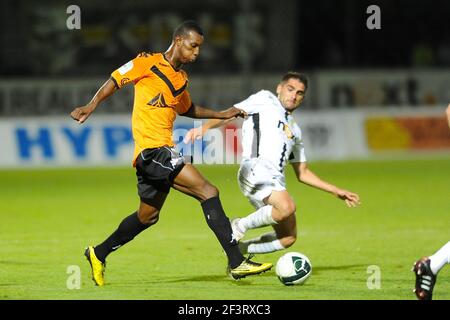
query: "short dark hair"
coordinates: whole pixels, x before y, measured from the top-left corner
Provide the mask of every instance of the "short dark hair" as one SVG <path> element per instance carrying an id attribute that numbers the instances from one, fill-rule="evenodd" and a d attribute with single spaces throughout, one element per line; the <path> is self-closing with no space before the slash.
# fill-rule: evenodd
<path id="1" fill-rule="evenodd" d="M 305 91 L 308 87 L 308 78 L 303 74 L 298 72 L 290 71 L 283 76 L 281 82 L 285 82 L 289 80 L 290 79 L 296 79 L 300 82 L 304 84 L 305 88 Z"/>
<path id="2" fill-rule="evenodd" d="M 193 31 L 203 36 L 203 31 L 197 22 L 193 20 L 187 20 L 182 23 L 176 27 L 173 33 L 173 39 L 178 36 L 186 35 L 189 31 Z"/>

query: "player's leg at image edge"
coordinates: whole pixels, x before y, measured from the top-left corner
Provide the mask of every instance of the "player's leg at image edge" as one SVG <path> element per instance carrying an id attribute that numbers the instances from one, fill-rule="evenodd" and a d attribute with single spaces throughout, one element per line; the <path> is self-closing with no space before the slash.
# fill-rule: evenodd
<path id="1" fill-rule="evenodd" d="M 432 300 L 433 295 L 433 291 L 436 283 L 438 273 L 442 268 L 445 264 L 450 264 L 450 242 L 449 242 L 440 249 L 433 255 L 429 257 L 424 257 L 415 262 L 412 271 L 415 273 L 416 277 L 415 289 L 413 290 L 419 300 Z"/>

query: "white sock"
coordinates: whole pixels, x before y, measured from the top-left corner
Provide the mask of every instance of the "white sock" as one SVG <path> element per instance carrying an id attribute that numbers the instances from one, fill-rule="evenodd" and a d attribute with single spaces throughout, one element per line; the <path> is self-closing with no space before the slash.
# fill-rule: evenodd
<path id="1" fill-rule="evenodd" d="M 446 244 L 434 254 L 433 255 L 429 257 L 430 261 L 430 265 L 432 272 L 436 275 L 442 267 L 446 264 L 450 264 L 450 241 Z"/>
<path id="2" fill-rule="evenodd" d="M 276 240 L 278 239 L 275 232 L 273 231 L 271 232 L 270 232 L 263 234 L 262 235 L 248 240 L 242 241 L 241 242 L 246 244 L 249 245 L 255 243 L 269 242 L 270 241 Z"/>
<path id="3" fill-rule="evenodd" d="M 247 249 L 248 254 L 249 253 L 268 253 L 281 250 L 285 248 L 283 246 L 280 241 L 279 239 L 270 242 L 256 243 L 250 244 Z"/>
<path id="4" fill-rule="evenodd" d="M 269 225 L 276 224 L 272 217 L 272 205 L 267 205 L 260 208 L 256 211 L 243 218 L 239 219 L 238 226 L 244 234 L 248 229 L 252 229 L 260 227 L 268 226 Z"/>
<path id="5" fill-rule="evenodd" d="M 273 231 L 268 233 L 262 234 L 263 235 L 248 240 L 240 241 L 239 244 L 239 249 L 243 254 L 247 254 L 248 252 L 248 247 L 252 244 L 256 244 L 273 241 L 278 239 L 277 238 L 276 233 Z"/>

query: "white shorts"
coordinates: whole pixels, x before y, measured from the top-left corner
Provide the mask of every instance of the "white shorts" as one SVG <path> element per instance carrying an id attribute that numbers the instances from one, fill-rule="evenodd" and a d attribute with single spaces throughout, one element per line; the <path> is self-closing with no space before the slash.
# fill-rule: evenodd
<path id="1" fill-rule="evenodd" d="M 260 158 L 253 158 L 251 159 L 247 159 L 242 162 L 238 174 L 238 180 L 239 186 L 244 195 L 248 198 L 251 204 L 257 209 L 265 205 L 263 201 L 268 196 L 274 191 L 282 191 L 286 190 L 285 176 L 279 171 L 276 168 L 270 161 Z"/>

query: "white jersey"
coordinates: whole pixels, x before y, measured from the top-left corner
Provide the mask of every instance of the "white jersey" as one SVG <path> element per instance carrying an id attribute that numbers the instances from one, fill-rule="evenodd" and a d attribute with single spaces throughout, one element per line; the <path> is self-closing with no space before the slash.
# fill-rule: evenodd
<path id="1" fill-rule="evenodd" d="M 284 169 L 288 162 L 306 162 L 306 159 L 301 130 L 290 113 L 284 108 L 278 98 L 272 92 L 265 90 L 261 90 L 234 106 L 245 111 L 250 115 L 244 121 L 242 127 L 242 161 L 254 158 L 263 158 L 271 162 L 272 164 L 279 172 L 284 173 Z"/>

